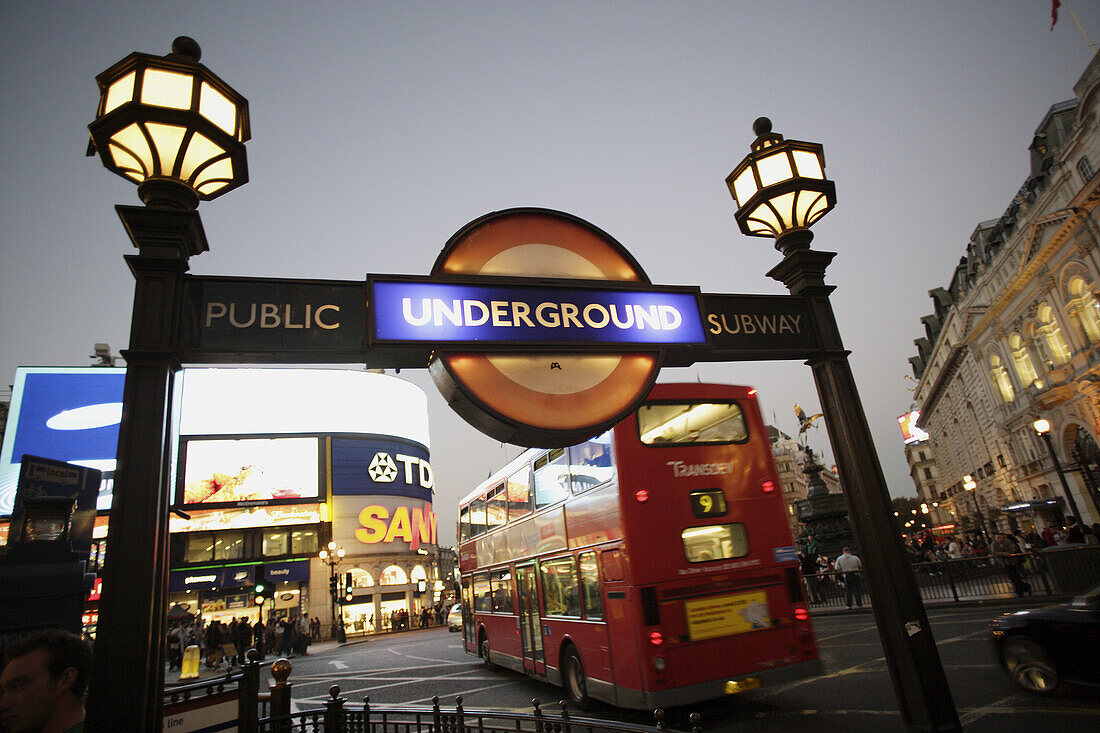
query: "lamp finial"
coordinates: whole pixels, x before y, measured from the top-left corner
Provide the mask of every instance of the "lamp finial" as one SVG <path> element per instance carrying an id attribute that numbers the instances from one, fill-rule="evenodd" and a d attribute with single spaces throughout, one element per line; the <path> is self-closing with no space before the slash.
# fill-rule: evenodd
<path id="1" fill-rule="evenodd" d="M 193 38 L 186 36 L 179 36 L 172 42 L 172 54 L 184 57 L 198 64 L 201 57 L 201 49 L 199 45 Z"/>
<path id="2" fill-rule="evenodd" d="M 753 124 L 753 133 L 759 136 L 772 132 L 772 123 L 770 119 L 766 117 L 758 117 Z"/>

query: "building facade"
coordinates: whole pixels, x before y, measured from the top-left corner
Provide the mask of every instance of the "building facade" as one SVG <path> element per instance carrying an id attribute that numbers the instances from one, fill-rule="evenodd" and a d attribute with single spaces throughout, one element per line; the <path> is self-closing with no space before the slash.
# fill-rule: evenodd
<path id="1" fill-rule="evenodd" d="M 956 524 L 962 531 L 1040 530 L 1077 513 L 1086 524 L 1100 521 L 1096 500 L 1100 473 L 1100 254 L 1096 206 L 1100 198 L 1100 180 L 1094 167 L 1100 162 L 1100 59 L 1096 55 L 1074 88 L 1075 98 L 1051 106 L 1030 144 L 1031 172 L 1000 218 L 981 222 L 975 229 L 948 285 L 930 291 L 934 311 L 923 318 L 924 336 L 915 340 L 918 353 L 910 361 L 917 384 L 914 394 L 926 440 L 908 445 L 906 451 L 919 498 L 937 510 L 934 522 Z M 1034 422 L 1040 418 L 1049 421 L 1053 449 L 1061 465 L 1060 472 Z"/>

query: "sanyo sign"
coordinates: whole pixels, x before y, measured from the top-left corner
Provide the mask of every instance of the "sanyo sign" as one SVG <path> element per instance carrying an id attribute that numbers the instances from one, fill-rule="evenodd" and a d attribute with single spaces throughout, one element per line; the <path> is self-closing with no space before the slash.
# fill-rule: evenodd
<path id="1" fill-rule="evenodd" d="M 410 550 L 415 551 L 423 544 L 428 545 L 437 545 L 437 527 L 438 515 L 432 511 L 431 503 L 425 503 L 421 509 L 404 506 L 398 506 L 392 510 L 382 505 L 370 505 L 363 507 L 358 516 L 360 527 L 355 530 L 355 537 L 359 542 L 370 545 L 400 541 L 407 543 Z"/>

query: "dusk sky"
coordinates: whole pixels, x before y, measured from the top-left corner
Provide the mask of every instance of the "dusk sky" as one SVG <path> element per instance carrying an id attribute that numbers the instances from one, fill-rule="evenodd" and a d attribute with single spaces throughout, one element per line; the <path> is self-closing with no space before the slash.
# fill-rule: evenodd
<path id="1" fill-rule="evenodd" d="M 426 274 L 451 234 L 486 212 L 519 206 L 551 207 L 581 217 L 608 232 L 631 252 L 655 284 L 700 286 L 705 293 L 786 293 L 765 274 L 781 259 L 769 240 L 741 236 L 724 178 L 750 149 L 753 119 L 766 114 L 784 137 L 824 143 L 828 177 L 836 183 L 838 206 L 815 226 L 814 248 L 838 253 L 825 278 L 836 287 L 832 302 L 892 495 L 914 495 L 896 419 L 912 405 L 910 364 L 932 288 L 946 285 L 977 223 L 1001 216 L 1028 174 L 1030 138 L 1052 104 L 1068 99 L 1093 54 L 1065 2 L 1052 31 L 1049 0 L 614 2 L 56 2 L 9 0 L 0 4 L 0 165 L 5 173 L 0 189 L 0 390 L 12 382 L 16 366 L 86 366 L 95 341 L 127 348 L 134 282 L 122 256 L 133 251 L 113 206 L 139 203 L 135 187 L 84 154 L 97 101 L 96 75 L 133 51 L 164 55 L 179 34 L 199 41 L 203 63 L 249 100 L 253 140 L 248 145 L 249 184 L 199 208 L 211 250 L 190 260 L 194 275 L 362 280 L 367 273 Z M 441 544 L 453 544 L 457 499 L 519 450 L 480 435 L 447 407 L 425 371 L 400 372 L 427 392 Z M 662 371 L 661 381 L 712 381 L 757 386 L 767 422 L 796 435 L 795 403 L 814 413 L 819 405 L 810 369 L 799 362 L 711 364 Z M 1100 2 L 1072 0 L 1072 8 L 1092 40 L 1100 40 Z M 833 459 L 823 427 L 809 432 L 810 445 Z"/>

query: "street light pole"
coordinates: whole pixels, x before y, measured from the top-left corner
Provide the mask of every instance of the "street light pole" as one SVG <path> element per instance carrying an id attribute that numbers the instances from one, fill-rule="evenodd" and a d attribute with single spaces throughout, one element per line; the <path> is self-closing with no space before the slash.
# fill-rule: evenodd
<path id="1" fill-rule="evenodd" d="M 1070 490 L 1065 474 L 1056 454 L 1050 434 L 1050 425 L 1049 421 L 1040 418 L 1033 423 L 1033 427 L 1045 442 L 1071 511 L 1078 522 L 1084 521 L 1079 512 L 1078 508 Z"/>
<path id="2" fill-rule="evenodd" d="M 989 537 L 987 532 L 985 519 L 978 503 L 974 492 L 976 484 L 971 475 L 964 475 L 963 487 L 971 498 L 978 518 L 979 529 L 983 539 L 988 547 L 989 541 Z"/>
<path id="3" fill-rule="evenodd" d="M 330 633 L 330 638 L 335 638 L 343 644 L 346 640 L 342 621 L 338 626 L 336 611 L 338 600 L 336 567 L 344 556 L 345 551 L 342 547 L 338 547 L 334 541 L 330 541 L 325 549 L 320 550 L 319 555 L 320 559 L 329 567 L 330 573 L 331 618 Z"/>
<path id="4" fill-rule="evenodd" d="M 783 283 L 791 294 L 806 298 L 821 349 L 809 360 L 848 504 L 853 528 L 860 544 L 875 616 L 904 723 L 909 731 L 962 731 L 961 726 L 915 580 L 900 537 L 892 520 L 892 506 L 868 425 L 828 297 L 834 288 L 824 283 L 825 270 L 836 253 L 813 251 L 809 246 L 813 236 L 808 227 L 835 206 L 835 186 L 824 177 L 824 155 L 820 144 L 786 140 L 771 131 L 771 122 L 763 117 L 753 123 L 757 138 L 750 153 L 726 179 L 739 208 L 735 216 L 743 232 L 751 236 L 772 236 L 784 259 L 767 275 Z"/>
<path id="5" fill-rule="evenodd" d="M 179 37 L 166 57 L 132 53 L 96 77 L 100 98 L 95 119 L 89 126 L 89 155 L 98 154 L 105 168 L 138 184 L 138 194 L 145 207 L 119 206 L 115 208 L 139 254 L 124 257 L 136 280 L 129 349 L 122 352 L 127 364 L 114 486 L 92 670 L 88 690 L 86 731 L 160 730 L 164 672 L 164 639 L 167 608 L 170 408 L 174 377 L 181 367 L 176 353 L 184 280 L 189 258 L 209 249 L 197 209 L 198 202 L 216 197 L 248 181 L 244 144 L 249 138 L 247 101 L 198 62 L 201 50 L 191 38 Z"/>

